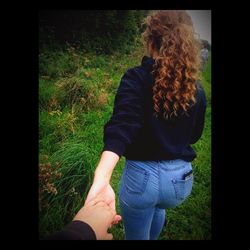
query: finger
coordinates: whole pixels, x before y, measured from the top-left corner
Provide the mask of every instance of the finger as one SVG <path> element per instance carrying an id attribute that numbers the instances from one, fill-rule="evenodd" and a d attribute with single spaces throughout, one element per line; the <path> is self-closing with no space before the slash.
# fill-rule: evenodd
<path id="1" fill-rule="evenodd" d="M 84 205 L 87 205 L 89 202 L 94 200 L 95 198 L 95 196 L 93 195 L 88 195 L 85 201 Z"/>
<path id="2" fill-rule="evenodd" d="M 116 211 L 115 200 L 116 199 L 112 200 L 112 201 L 108 203 L 111 208 L 115 211 Z"/>
<path id="3" fill-rule="evenodd" d="M 92 185 L 88 193 L 85 203 L 86 204 L 91 200 L 92 200 L 97 197 L 98 197 L 98 193 L 95 187 L 95 186 Z"/>
<path id="4" fill-rule="evenodd" d="M 94 206 L 99 202 L 95 199 L 93 199 L 87 202 L 85 202 L 84 206 L 91 207 L 89 206 Z"/>
<path id="5" fill-rule="evenodd" d="M 98 198 L 100 199 L 94 198 L 93 199 L 87 202 L 85 202 L 85 206 L 93 206 L 97 205 L 101 206 L 106 205 L 106 202 L 105 204 L 104 199 L 102 199 Z"/>
<path id="6" fill-rule="evenodd" d="M 123 218 L 119 215 L 115 215 L 114 222 L 115 224 L 119 223 L 122 219 Z"/>
<path id="7" fill-rule="evenodd" d="M 104 200 L 98 200 L 95 205 L 99 207 L 104 207 L 108 208 L 108 206 Z"/>
<path id="8" fill-rule="evenodd" d="M 96 199 L 92 199 L 90 200 L 86 200 L 84 205 L 87 206 L 93 206 L 97 203 Z"/>
<path id="9" fill-rule="evenodd" d="M 110 204 L 109 206 L 106 202 L 106 200 L 103 205 L 102 205 L 104 209 L 108 212 L 109 212 L 109 216 L 110 222 L 111 224 L 114 220 L 116 215 L 116 211 L 112 208 L 111 209 Z"/>
<path id="10" fill-rule="evenodd" d="M 105 238 L 105 240 L 112 240 L 113 239 L 113 235 L 110 233 L 108 233 Z"/>
<path id="11" fill-rule="evenodd" d="M 112 225 L 118 224 L 122 219 L 123 218 L 119 215 L 115 215 L 115 216 L 112 222 Z"/>
<path id="12" fill-rule="evenodd" d="M 113 200 L 112 198 L 104 196 L 103 199 L 104 200 L 106 204 L 110 206 L 110 205 Z"/>

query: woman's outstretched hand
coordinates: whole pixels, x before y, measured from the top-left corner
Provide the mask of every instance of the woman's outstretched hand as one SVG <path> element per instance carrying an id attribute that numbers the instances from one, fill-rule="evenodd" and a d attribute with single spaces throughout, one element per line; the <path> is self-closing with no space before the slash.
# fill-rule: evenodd
<path id="1" fill-rule="evenodd" d="M 101 178 L 96 178 L 93 183 L 88 194 L 86 199 L 85 204 L 87 204 L 96 198 L 101 199 L 113 209 L 115 213 L 116 213 L 115 200 L 115 194 L 110 184 Z M 116 214 L 115 218 L 113 223 L 116 224 L 121 220 L 121 216 Z"/>
<path id="2" fill-rule="evenodd" d="M 115 199 L 115 193 L 110 184 L 110 181 L 113 170 L 115 166 L 119 160 L 119 156 L 115 153 L 110 151 L 104 151 L 101 156 L 100 162 L 99 163 L 95 171 L 95 173 L 94 180 L 86 199 L 85 204 L 86 204 L 96 198 L 101 199 L 113 209 L 116 215 L 113 223 L 116 224 L 121 220 L 121 216 L 116 214 Z"/>

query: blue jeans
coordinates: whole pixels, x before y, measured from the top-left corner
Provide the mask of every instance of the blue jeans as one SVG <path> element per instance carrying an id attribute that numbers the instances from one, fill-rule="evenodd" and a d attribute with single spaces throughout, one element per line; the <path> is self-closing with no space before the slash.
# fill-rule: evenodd
<path id="1" fill-rule="evenodd" d="M 138 161 L 126 160 L 125 166 L 121 180 L 119 194 L 119 201 L 125 229 L 125 239 L 130 240 L 156 240 L 159 236 L 164 225 L 166 208 L 174 208 L 183 202 L 191 193 L 193 181 L 193 174 L 191 173 L 192 167 L 191 163 L 181 160 L 159 161 Z M 190 173 L 186 176 L 185 178 L 185 173 Z"/>

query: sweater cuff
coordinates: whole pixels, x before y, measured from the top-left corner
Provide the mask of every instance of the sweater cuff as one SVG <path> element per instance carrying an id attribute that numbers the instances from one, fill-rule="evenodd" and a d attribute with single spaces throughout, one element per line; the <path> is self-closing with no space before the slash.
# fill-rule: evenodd
<path id="1" fill-rule="evenodd" d="M 48 240 L 96 240 L 96 235 L 93 229 L 86 223 L 81 221 L 76 220 L 71 222 L 60 231 L 49 237 Z"/>
<path id="2" fill-rule="evenodd" d="M 111 139 L 106 139 L 104 145 L 102 152 L 105 151 L 110 151 L 115 153 L 120 157 L 124 154 L 125 150 L 126 147 L 124 143 L 119 140 L 115 139 L 113 139 L 109 138 Z"/>

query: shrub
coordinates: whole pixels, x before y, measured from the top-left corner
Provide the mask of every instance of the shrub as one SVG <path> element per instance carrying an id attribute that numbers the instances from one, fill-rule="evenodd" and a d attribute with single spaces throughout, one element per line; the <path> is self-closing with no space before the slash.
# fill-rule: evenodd
<path id="1" fill-rule="evenodd" d="M 59 230 L 71 220 L 83 204 L 88 190 L 90 186 L 95 165 L 91 164 L 93 159 L 93 155 L 87 148 L 84 140 L 77 141 L 75 140 L 69 140 L 62 144 L 60 149 L 55 153 L 51 157 L 40 164 L 40 173 L 47 173 L 49 179 L 43 179 L 46 177 L 40 176 L 40 202 L 40 218 L 39 229 L 40 238 L 44 239 L 53 232 Z"/>
<path id="2" fill-rule="evenodd" d="M 40 48 L 46 48 L 47 44 L 51 44 L 50 40 L 56 41 L 58 43 L 63 46 L 67 43 L 80 47 L 88 51 L 93 50 L 99 53 L 111 53 L 115 50 L 125 51 L 130 49 L 127 49 L 134 44 L 136 35 L 138 34 L 141 20 L 147 11 L 143 10 L 93 10 L 71 11 L 40 11 Z"/>
<path id="3" fill-rule="evenodd" d="M 68 138 L 70 135 L 74 134 L 75 130 L 77 126 L 77 113 L 74 107 L 74 105 L 71 109 L 67 108 L 63 109 L 62 111 L 58 110 L 50 111 L 52 112 L 45 111 L 41 111 L 39 115 L 39 139 L 41 140 L 46 139 L 47 136 L 50 136 L 49 141 L 52 145 L 57 143 Z"/>
<path id="4" fill-rule="evenodd" d="M 98 90 L 91 82 L 79 77 L 73 77 L 69 78 L 66 78 L 61 80 L 56 83 L 57 92 L 56 94 L 59 101 L 62 107 L 68 106 L 69 107 L 73 107 L 73 105 L 78 105 L 78 108 L 83 111 L 84 110 L 86 111 L 95 106 L 95 102 L 97 97 L 97 92 Z M 89 72 L 85 72 L 85 76 L 86 78 L 90 77 L 90 73 Z"/>
<path id="5" fill-rule="evenodd" d="M 77 50 L 74 47 L 68 46 L 64 50 L 60 50 L 51 52 L 50 50 L 42 50 L 44 51 L 39 54 L 39 75 L 44 78 L 54 79 L 60 77 L 65 77 L 72 76 L 81 65 L 80 53 L 75 51 Z"/>
<path id="6" fill-rule="evenodd" d="M 58 162 L 54 165 L 51 164 L 48 160 L 48 156 L 44 154 L 42 161 L 44 162 L 39 164 L 39 208 L 40 212 L 43 208 L 48 206 L 48 204 L 46 201 L 46 195 L 49 194 L 53 195 L 57 195 L 58 192 L 55 186 L 54 181 L 60 178 L 61 178 L 62 173 L 57 170 L 61 166 Z"/>
<path id="7" fill-rule="evenodd" d="M 58 106 L 55 99 L 54 95 L 55 91 L 55 87 L 53 83 L 52 85 L 48 80 L 40 79 L 39 82 L 39 108 L 42 109 L 49 109 L 50 106 L 55 107 L 53 106 Z"/>

